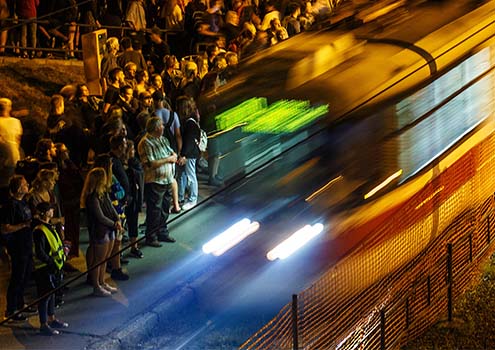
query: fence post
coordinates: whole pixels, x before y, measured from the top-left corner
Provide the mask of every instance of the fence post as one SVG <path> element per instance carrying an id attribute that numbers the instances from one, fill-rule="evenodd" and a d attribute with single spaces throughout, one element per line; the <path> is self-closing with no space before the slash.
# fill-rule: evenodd
<path id="1" fill-rule="evenodd" d="M 410 318 L 410 306 L 409 297 L 406 298 L 405 309 L 406 324 L 405 329 L 407 330 L 409 328 Z"/>
<path id="2" fill-rule="evenodd" d="M 473 247 L 472 236 L 472 232 L 470 232 L 469 237 L 469 262 L 472 263 L 473 261 Z"/>
<path id="3" fill-rule="evenodd" d="M 385 350 L 386 349 L 385 336 L 385 312 L 382 308 L 382 310 L 380 310 L 380 348 L 381 350 Z"/>
<path id="4" fill-rule="evenodd" d="M 431 278 L 429 274 L 427 277 L 427 305 L 430 306 L 431 302 Z"/>
<path id="5" fill-rule="evenodd" d="M 448 285 L 447 288 L 448 310 L 448 321 L 451 322 L 452 320 L 452 303 L 453 305 L 452 296 L 453 273 L 452 260 L 453 262 L 452 250 L 453 248 L 452 243 L 448 243 L 447 246 L 447 281 Z"/>
<path id="6" fill-rule="evenodd" d="M 293 350 L 297 350 L 299 349 L 298 338 L 298 298 L 297 294 L 293 294 L 292 297 L 292 321 L 293 341 Z"/>
<path id="7" fill-rule="evenodd" d="M 491 238 L 491 234 L 490 230 L 491 232 L 490 225 L 490 217 L 488 214 L 487 219 L 487 243 L 490 244 Z"/>

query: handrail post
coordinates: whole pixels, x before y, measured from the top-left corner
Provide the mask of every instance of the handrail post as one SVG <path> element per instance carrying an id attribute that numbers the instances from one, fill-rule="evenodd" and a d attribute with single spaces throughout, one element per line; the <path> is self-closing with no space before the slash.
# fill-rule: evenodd
<path id="1" fill-rule="evenodd" d="M 293 350 L 297 350 L 299 349 L 298 338 L 298 298 L 297 294 L 293 294 L 292 297 L 292 321 L 293 341 Z"/>
<path id="2" fill-rule="evenodd" d="M 453 261 L 452 250 L 453 248 L 452 243 L 448 243 L 447 246 L 447 281 L 448 285 L 447 288 L 448 310 L 448 321 L 451 322 L 452 320 L 452 306 L 453 302 L 452 301 L 453 293 L 452 289 L 453 275 Z"/>

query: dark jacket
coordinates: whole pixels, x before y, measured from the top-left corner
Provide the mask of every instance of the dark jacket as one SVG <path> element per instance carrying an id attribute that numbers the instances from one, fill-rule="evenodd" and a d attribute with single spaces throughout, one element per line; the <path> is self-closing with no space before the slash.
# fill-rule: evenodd
<path id="1" fill-rule="evenodd" d="M 108 193 L 105 193 L 103 197 L 100 199 L 96 193 L 91 193 L 86 200 L 86 213 L 88 221 L 88 228 L 90 240 L 101 239 L 103 238 L 105 234 L 113 230 L 116 221 L 118 221 L 118 215 L 113 206 L 110 200 Z"/>
<path id="2" fill-rule="evenodd" d="M 200 155 L 198 144 L 200 137 L 200 131 L 199 127 L 196 122 L 192 118 L 188 118 L 182 126 L 182 130 L 183 144 L 181 152 L 181 155 L 187 158 L 194 159 L 199 157 Z"/>
<path id="3" fill-rule="evenodd" d="M 144 171 L 140 162 L 136 157 L 128 159 L 128 167 L 126 171 L 128 176 L 130 187 L 128 206 L 129 211 L 134 212 L 140 212 L 141 208 L 143 204 L 144 196 Z"/>
<path id="4" fill-rule="evenodd" d="M 125 192 L 125 197 L 123 200 L 124 204 L 128 199 L 128 198 L 130 191 L 130 185 L 127 173 L 126 173 L 124 165 L 121 159 L 113 154 L 111 151 L 110 154 L 112 158 L 112 171 L 114 176 L 115 176 Z"/>

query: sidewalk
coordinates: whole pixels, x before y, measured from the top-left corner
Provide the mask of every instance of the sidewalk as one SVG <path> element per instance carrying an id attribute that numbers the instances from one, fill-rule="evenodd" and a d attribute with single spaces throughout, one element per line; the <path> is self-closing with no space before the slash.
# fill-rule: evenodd
<path id="1" fill-rule="evenodd" d="M 189 221 L 181 222 L 183 215 L 187 217 L 187 213 L 183 212 L 178 215 L 171 214 L 168 221 L 174 221 L 169 226 L 173 236 L 179 240 L 174 244 L 163 244 L 162 249 L 143 247 L 144 259 L 136 259 L 129 257 L 130 263 L 124 267 L 130 273 L 130 280 L 116 283 L 107 275 L 110 284 L 117 285 L 120 291 L 111 298 L 100 298 L 91 296 L 92 288 L 85 283 L 86 279 L 85 274 L 69 285 L 69 289 L 64 296 L 65 304 L 55 312 L 59 318 L 69 323 L 70 327 L 57 336 L 49 337 L 38 335 L 39 319 L 37 314 L 30 316 L 27 323 L 6 323 L 0 327 L 0 349 L 78 349 L 93 348 L 91 344 L 104 342 L 109 339 L 112 344 L 112 332 L 117 331 L 117 338 L 123 338 L 122 330 L 123 325 L 134 325 L 126 336 L 138 336 L 139 332 L 147 332 L 142 316 L 160 299 L 163 288 L 159 283 L 154 283 L 159 276 L 167 272 L 169 267 L 183 257 L 190 253 L 193 248 L 187 244 L 187 240 L 178 227 L 187 229 Z M 67 282 L 86 270 L 85 253 L 88 243 L 87 227 L 81 227 L 79 257 L 70 260 L 70 264 L 79 271 L 64 275 Z M 10 265 L 8 255 L 0 255 L 0 312 L 4 313 L 6 306 L 6 292 L 10 275 Z M 214 193 L 215 188 L 207 185 L 206 175 L 198 175 L 200 198 L 202 201 Z M 33 281 L 28 287 L 25 294 L 26 303 L 36 299 L 36 289 Z M 144 222 L 145 217 L 144 210 L 140 215 L 140 223 Z"/>

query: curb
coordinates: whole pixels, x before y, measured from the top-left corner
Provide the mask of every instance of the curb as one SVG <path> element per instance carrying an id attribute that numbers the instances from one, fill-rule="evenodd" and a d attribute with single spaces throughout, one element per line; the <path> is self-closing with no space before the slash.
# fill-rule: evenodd
<path id="1" fill-rule="evenodd" d="M 150 311 L 146 311 L 136 316 L 126 325 L 119 329 L 113 331 L 107 335 L 105 340 L 98 340 L 88 344 L 84 349 L 113 350 L 117 350 L 138 348 L 146 341 L 153 337 L 154 331 L 160 326 L 160 320 L 164 319 L 171 310 L 189 303 L 194 297 L 194 292 L 190 287 L 186 285 L 176 292 L 170 297 L 165 296 L 163 302 L 157 302 Z"/>

